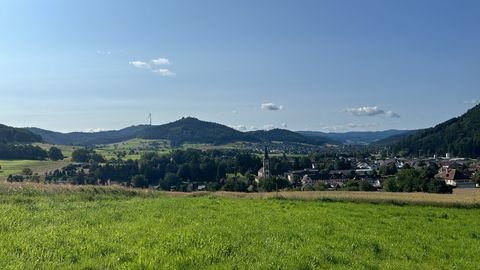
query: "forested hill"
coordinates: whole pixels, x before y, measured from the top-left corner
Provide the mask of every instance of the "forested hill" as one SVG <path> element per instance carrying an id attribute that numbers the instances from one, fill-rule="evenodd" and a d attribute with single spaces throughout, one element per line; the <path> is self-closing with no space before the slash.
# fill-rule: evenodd
<path id="1" fill-rule="evenodd" d="M 392 145 L 392 150 L 397 153 L 412 154 L 416 155 L 421 154 L 428 155 L 450 153 L 455 156 L 467 157 L 471 157 L 475 158 L 480 157 L 480 105 L 478 105 L 468 111 L 462 116 L 451 119 L 432 128 L 426 129 L 405 137 Z"/>
<path id="2" fill-rule="evenodd" d="M 42 137 L 27 130 L 20 128 L 15 128 L 0 124 L 0 143 L 27 143 L 38 142 L 42 141 Z"/>
<path id="3" fill-rule="evenodd" d="M 201 143 L 222 144 L 240 141 L 256 142 L 258 139 L 247 134 L 217 123 L 202 121 L 192 117 L 188 117 L 163 125 L 147 127 L 141 137 L 145 139 L 166 139 L 171 141 L 172 145 L 177 146 L 184 143 Z"/>
<path id="4" fill-rule="evenodd" d="M 79 132 L 63 133 L 36 128 L 26 128 L 30 131 L 41 136 L 43 140 L 49 143 L 55 144 L 66 145 L 84 145 L 107 144 L 119 142 L 127 140 L 134 138 L 139 137 L 143 134 L 145 129 L 150 126 L 142 125 L 125 128 L 120 130 L 109 131 L 93 132 Z"/>
<path id="5" fill-rule="evenodd" d="M 152 139 L 163 139 L 170 140 L 173 146 L 178 146 L 184 143 L 206 143 L 218 145 L 241 141 L 248 142 L 266 142 L 277 141 L 321 145 L 332 140 L 319 137 L 311 138 L 291 131 L 278 129 L 267 131 L 241 132 L 227 126 L 216 123 L 203 121 L 192 117 L 187 117 L 167 124 L 155 126 L 143 125 L 130 127 L 116 131 L 107 131 L 92 133 L 81 132 L 65 133 L 56 132 L 35 128 L 28 128 L 28 130 L 40 135 L 46 142 L 58 144 L 90 145 L 115 143 L 128 140 L 135 138 Z"/>

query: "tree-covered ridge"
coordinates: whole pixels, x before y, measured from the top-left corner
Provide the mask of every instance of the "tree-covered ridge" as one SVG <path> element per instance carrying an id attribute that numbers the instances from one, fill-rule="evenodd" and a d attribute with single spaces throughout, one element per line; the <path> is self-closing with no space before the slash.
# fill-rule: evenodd
<path id="1" fill-rule="evenodd" d="M 38 142 L 42 141 L 42 137 L 39 135 L 33 133 L 25 129 L 19 128 L 10 127 L 5 125 L 0 124 L 0 143 L 25 143 Z"/>
<path id="2" fill-rule="evenodd" d="M 178 146 L 185 143 L 205 143 L 218 145 L 242 141 L 245 142 L 267 142 L 276 141 L 320 145 L 332 141 L 321 137 L 308 137 L 292 131 L 276 129 L 268 131 L 242 132 L 221 124 L 204 121 L 191 117 L 187 117 L 176 121 L 162 125 L 151 126 L 145 125 L 133 126 L 119 130 L 91 133 L 83 132 L 61 133 L 35 128 L 27 129 L 41 136 L 47 143 L 69 145 L 69 144 L 90 146 L 100 144 L 109 144 L 129 140 L 136 138 L 149 139 L 164 139 L 169 140 L 173 146 Z"/>
<path id="3" fill-rule="evenodd" d="M 451 119 L 432 128 L 429 128 L 403 138 L 392 146 L 392 150 L 397 153 L 418 155 L 419 154 L 428 155 L 450 153 L 455 156 L 470 157 L 476 158 L 480 156 L 480 105 L 477 105 L 462 116 Z"/>
<path id="4" fill-rule="evenodd" d="M 164 125 L 147 127 L 141 137 L 145 139 L 165 139 L 170 140 L 172 145 L 180 145 L 184 143 L 201 143 L 222 144 L 240 141 L 248 141 L 253 142 L 258 141 L 258 139 L 246 133 L 241 132 L 226 126 L 217 123 L 202 121 L 192 117 L 187 117 Z"/>

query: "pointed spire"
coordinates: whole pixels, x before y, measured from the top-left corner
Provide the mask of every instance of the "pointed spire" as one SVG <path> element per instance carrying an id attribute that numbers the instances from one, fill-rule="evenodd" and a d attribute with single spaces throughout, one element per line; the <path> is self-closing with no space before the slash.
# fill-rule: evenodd
<path id="1" fill-rule="evenodd" d="M 268 151 L 267 146 L 265 146 L 264 155 L 264 159 L 269 159 Z"/>

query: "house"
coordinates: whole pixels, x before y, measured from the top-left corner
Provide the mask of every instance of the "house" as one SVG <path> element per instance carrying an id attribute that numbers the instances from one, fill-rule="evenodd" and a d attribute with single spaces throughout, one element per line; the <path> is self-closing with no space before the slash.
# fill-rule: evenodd
<path id="1" fill-rule="evenodd" d="M 459 186 L 463 187 L 470 186 L 472 182 L 462 173 L 459 170 L 450 168 L 447 166 L 442 166 L 439 170 L 439 171 L 435 176 L 435 178 L 443 179 L 446 183 L 448 185 L 455 187 Z"/>

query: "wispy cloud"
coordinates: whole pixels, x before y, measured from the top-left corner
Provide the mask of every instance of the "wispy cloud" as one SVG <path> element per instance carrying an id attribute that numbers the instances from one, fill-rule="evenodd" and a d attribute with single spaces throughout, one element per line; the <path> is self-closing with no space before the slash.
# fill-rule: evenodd
<path id="1" fill-rule="evenodd" d="M 282 110 L 284 108 L 283 105 L 279 105 L 269 102 L 270 103 L 265 103 L 261 104 L 261 109 L 267 110 L 270 111 L 275 111 Z"/>
<path id="2" fill-rule="evenodd" d="M 383 115 L 392 118 L 400 118 L 400 115 L 392 111 L 386 111 L 376 106 L 363 106 L 365 107 L 353 108 L 348 108 L 343 110 L 343 112 L 346 112 L 351 114 L 355 116 L 372 116 Z"/>
<path id="3" fill-rule="evenodd" d="M 95 133 L 99 132 L 106 131 L 106 129 L 98 128 L 89 128 L 91 129 L 87 129 L 82 132 L 91 133 Z"/>
<path id="4" fill-rule="evenodd" d="M 168 69 L 155 69 L 157 70 L 152 70 L 152 72 L 153 72 L 160 75 L 161 76 L 165 76 L 163 77 L 170 76 L 174 76 L 177 74 L 173 72 Z"/>
<path id="5" fill-rule="evenodd" d="M 109 56 L 113 54 L 113 52 L 109 51 L 105 51 L 97 50 L 96 52 L 98 55 Z"/>
<path id="6" fill-rule="evenodd" d="M 152 62 L 153 64 L 158 65 L 169 65 L 172 63 L 166 58 L 156 58 L 158 59 L 153 59 Z"/>
<path id="7" fill-rule="evenodd" d="M 478 99 L 470 99 L 472 100 L 468 100 L 464 101 L 465 104 L 472 105 L 476 105 L 480 104 L 480 100 Z"/>
<path id="8" fill-rule="evenodd" d="M 141 61 L 130 61 L 129 64 L 137 68 L 146 69 L 150 69 L 151 67 L 148 63 Z"/>
<path id="9" fill-rule="evenodd" d="M 277 127 L 273 124 L 267 124 L 263 126 L 263 130 L 267 130 L 265 131 L 271 130 L 276 128 Z"/>
<path id="10" fill-rule="evenodd" d="M 137 68 L 143 69 L 147 69 L 154 73 L 164 77 L 176 76 L 176 73 L 172 71 L 169 69 L 164 68 L 160 68 L 156 69 L 152 68 L 152 65 L 169 65 L 172 63 L 166 58 L 159 58 L 150 60 L 151 65 L 149 62 L 136 60 L 137 61 L 130 61 L 129 64 Z"/>
<path id="11" fill-rule="evenodd" d="M 254 126 L 252 126 L 248 127 L 242 124 L 237 125 L 229 126 L 232 128 L 243 132 L 248 131 L 253 131 L 258 130 L 258 128 Z"/>

